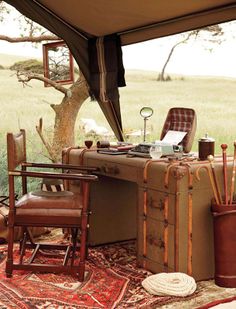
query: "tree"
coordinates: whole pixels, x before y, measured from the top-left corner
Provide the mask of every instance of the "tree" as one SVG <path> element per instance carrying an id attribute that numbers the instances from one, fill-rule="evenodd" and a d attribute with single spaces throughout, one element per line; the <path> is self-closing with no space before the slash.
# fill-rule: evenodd
<path id="1" fill-rule="evenodd" d="M 212 44 L 220 44 L 222 41 L 222 37 L 224 33 L 222 27 L 219 25 L 212 25 L 214 26 L 210 26 L 183 33 L 178 36 L 177 37 L 177 42 L 172 46 L 161 70 L 161 72 L 158 76 L 157 80 L 160 81 L 166 81 L 171 79 L 170 76 L 165 76 L 165 74 L 166 68 L 174 52 L 177 47 L 190 41 L 190 39 L 193 40 L 202 39 L 205 43 L 205 41 L 212 46 Z M 203 33 L 206 34 L 207 32 L 207 38 L 204 37 Z M 210 50 L 212 50 L 212 47 L 208 48 Z"/>
<path id="2" fill-rule="evenodd" d="M 50 104 L 51 107 L 55 113 L 55 117 L 53 137 L 51 144 L 43 134 L 43 120 L 40 119 L 36 129 L 40 137 L 48 152 L 50 158 L 53 162 L 57 162 L 60 160 L 62 148 L 73 145 L 74 143 L 74 129 L 77 116 L 80 109 L 83 103 L 89 96 L 87 83 L 80 72 L 78 79 L 68 88 L 64 87 L 52 80 L 46 78 L 42 75 L 26 71 L 17 71 L 17 77 L 24 85 L 34 79 L 36 79 L 49 84 L 56 90 L 64 94 L 62 101 L 58 104 Z M 20 35 L 16 37 L 11 37 L 6 35 L 0 34 L 0 40 L 2 40 L 13 43 L 26 42 L 33 44 L 38 44 L 44 42 L 61 40 L 60 38 L 52 34 L 42 27 L 22 15 L 17 17 L 18 23 L 19 23 Z M 0 20 L 2 22 L 7 18 L 11 18 L 11 13 L 16 10 L 11 8 L 7 4 L 0 0 L 0 9 L 1 13 Z"/>

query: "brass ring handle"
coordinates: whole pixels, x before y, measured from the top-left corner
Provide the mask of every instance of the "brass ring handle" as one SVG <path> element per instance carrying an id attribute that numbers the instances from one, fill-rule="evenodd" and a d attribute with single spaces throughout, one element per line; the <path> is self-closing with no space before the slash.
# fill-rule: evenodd
<path id="1" fill-rule="evenodd" d="M 153 245 L 160 248 L 161 249 L 163 249 L 165 247 L 165 243 L 164 242 L 161 238 L 158 240 L 153 236 L 151 235 L 147 235 L 147 240 L 150 245 Z"/>
<path id="2" fill-rule="evenodd" d="M 148 203 L 150 208 L 160 209 L 158 210 L 163 211 L 164 209 L 164 201 L 160 199 L 158 203 L 158 205 L 156 205 L 155 200 L 151 197 L 150 196 L 149 201 Z"/>

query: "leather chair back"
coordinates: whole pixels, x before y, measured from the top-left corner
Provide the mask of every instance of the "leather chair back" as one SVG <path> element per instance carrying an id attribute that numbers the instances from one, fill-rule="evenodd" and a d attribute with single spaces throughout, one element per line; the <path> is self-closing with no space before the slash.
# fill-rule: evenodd
<path id="1" fill-rule="evenodd" d="M 25 130 L 21 129 L 19 133 L 17 134 L 8 133 L 7 136 L 8 154 L 8 170 L 13 170 L 24 162 L 26 162 L 26 154 L 25 135 Z"/>
<path id="2" fill-rule="evenodd" d="M 169 130 L 182 131 L 187 132 L 187 133 L 182 142 L 184 152 L 189 153 L 191 150 L 196 130 L 197 122 L 196 114 L 194 110 L 190 108 L 186 108 L 178 107 L 175 108 L 171 108 L 168 113 L 163 128 L 160 139 L 162 140 L 166 134 Z"/>

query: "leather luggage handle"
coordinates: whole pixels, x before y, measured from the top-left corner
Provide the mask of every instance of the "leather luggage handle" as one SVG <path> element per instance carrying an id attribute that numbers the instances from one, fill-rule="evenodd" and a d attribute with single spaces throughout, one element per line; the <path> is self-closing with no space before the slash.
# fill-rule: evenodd
<path id="1" fill-rule="evenodd" d="M 104 165 L 100 167 L 100 171 L 103 173 L 112 175 L 116 175 L 120 173 L 120 171 L 118 167 L 116 166 L 110 166 Z"/>

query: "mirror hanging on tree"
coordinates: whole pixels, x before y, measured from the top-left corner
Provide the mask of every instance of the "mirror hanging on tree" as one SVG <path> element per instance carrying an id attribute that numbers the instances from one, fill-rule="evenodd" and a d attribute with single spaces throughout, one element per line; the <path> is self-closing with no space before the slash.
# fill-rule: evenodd
<path id="1" fill-rule="evenodd" d="M 68 47 L 64 41 L 55 42 L 43 44 L 43 56 L 44 76 L 47 78 L 58 83 L 63 84 L 69 84 L 74 82 L 74 69 L 73 58 L 71 53 Z M 45 82 L 45 88 L 51 85 Z"/>

